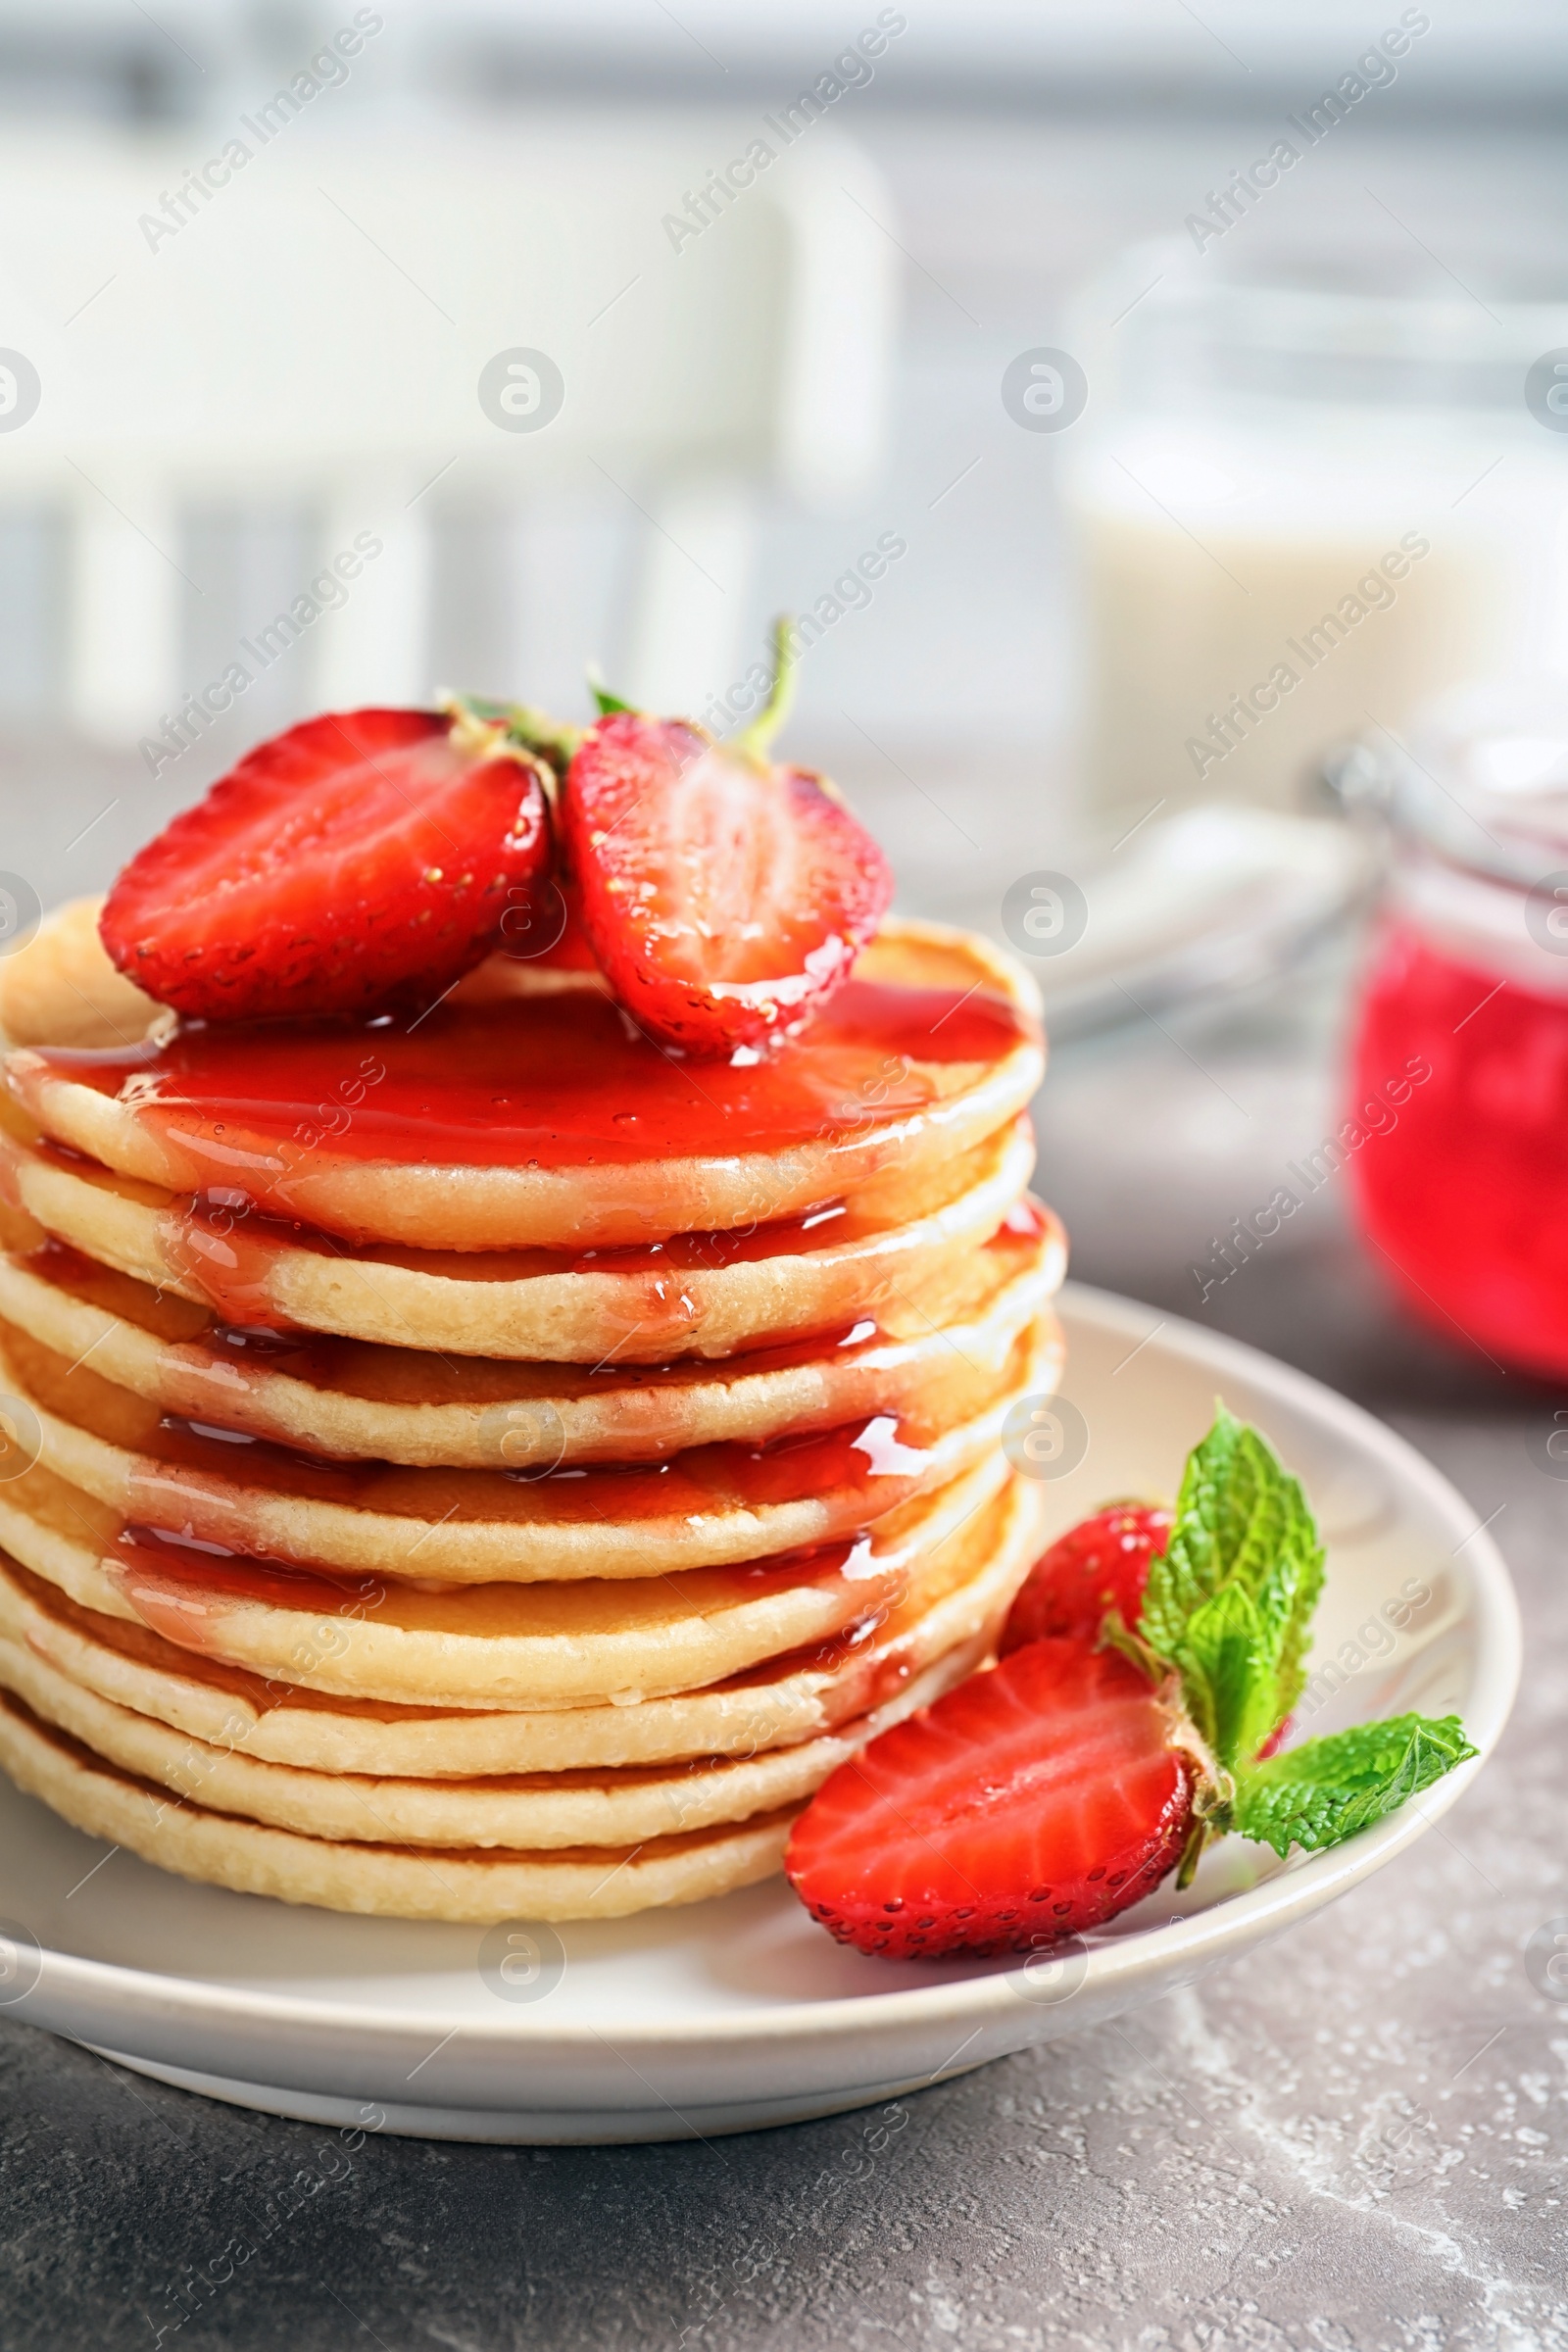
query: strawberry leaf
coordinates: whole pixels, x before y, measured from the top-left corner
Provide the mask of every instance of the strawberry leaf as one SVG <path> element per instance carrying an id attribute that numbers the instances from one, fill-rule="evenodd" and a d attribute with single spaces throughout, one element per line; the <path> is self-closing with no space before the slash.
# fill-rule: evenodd
<path id="1" fill-rule="evenodd" d="M 616 696 L 604 685 L 600 675 L 596 669 L 590 668 L 587 677 L 590 692 L 597 708 L 600 717 L 634 711 L 636 707 Z"/>
<path id="2" fill-rule="evenodd" d="M 1313 1852 L 1340 1842 L 1392 1812 L 1479 1751 L 1466 1740 L 1457 1716 L 1434 1719 L 1408 1714 L 1378 1724 L 1356 1726 L 1238 1771 L 1233 1820 L 1237 1831 L 1286 1856 L 1293 1843 Z"/>

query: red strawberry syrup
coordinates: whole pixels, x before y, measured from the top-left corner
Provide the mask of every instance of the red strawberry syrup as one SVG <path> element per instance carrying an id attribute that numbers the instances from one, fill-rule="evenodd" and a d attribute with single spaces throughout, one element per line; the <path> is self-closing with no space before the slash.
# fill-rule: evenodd
<path id="1" fill-rule="evenodd" d="M 928 1064 L 992 1063 L 1032 1031 L 1001 995 L 850 980 L 801 1037 L 771 1058 L 747 1066 L 683 1058 L 650 1042 L 597 990 L 437 1009 L 412 1026 L 189 1025 L 165 1044 L 111 1051 L 42 1050 L 20 1058 L 12 1082 L 25 1102 L 37 1080 L 57 1075 L 120 1100 L 186 1155 L 191 1192 L 230 1182 L 256 1193 L 280 1189 L 302 1152 L 315 1159 L 543 1168 L 783 1150 L 832 1131 L 884 1123 L 927 1108 L 942 1091 Z"/>
<path id="2" fill-rule="evenodd" d="M 135 1523 L 126 1523 L 105 1564 L 139 1621 L 182 1648 L 224 1659 L 224 1620 L 246 1607 L 278 1611 L 312 1620 L 377 1620 L 398 1591 L 398 1579 L 336 1576 L 327 1570 L 260 1560 L 215 1544 L 198 1544 Z M 764 1560 L 688 1573 L 701 1577 L 703 1594 L 711 1607 L 749 1602 L 771 1592 L 840 1584 L 864 1592 L 871 1613 L 902 1596 L 907 1571 L 878 1558 L 868 1534 Z M 465 1594 L 482 1595 L 494 1587 L 450 1588 L 457 1605 Z M 325 1654 L 340 1654 L 334 1643 Z"/>
<path id="3" fill-rule="evenodd" d="M 234 1327 L 276 1327 L 272 1271 L 283 1249 L 395 1261 L 429 1273 L 499 1281 L 589 1270 L 640 1277 L 647 1293 L 646 1325 L 668 1324 L 672 1345 L 686 1315 L 682 1274 L 832 1244 L 844 1204 L 823 1201 L 806 1215 L 733 1233 L 684 1234 L 635 1247 L 584 1251 L 367 1251 L 288 1216 L 291 1177 L 333 1163 L 372 1161 L 433 1166 L 543 1168 L 776 1152 L 816 1140 L 856 1136 L 928 1109 L 943 1094 L 942 1067 L 993 1064 L 1033 1031 L 1007 1000 L 987 990 L 929 989 L 852 979 L 803 1036 L 770 1059 L 747 1066 L 691 1061 L 652 1043 L 597 990 L 441 1008 L 404 1030 L 380 1024 L 188 1026 L 164 1044 L 110 1051 L 38 1050 L 13 1057 L 9 1083 L 24 1106 L 39 1107 L 37 1089 L 55 1076 L 116 1099 L 156 1131 L 191 1195 L 164 1220 L 167 1261 Z"/>
<path id="4" fill-rule="evenodd" d="M 930 1449 L 911 1444 L 898 1417 L 880 1412 L 831 1430 L 756 1445 L 727 1441 L 688 1449 L 658 1465 L 575 1465 L 513 1474 L 504 1469 L 403 1468 L 372 1460 L 327 1462 L 210 1424 L 166 1417 L 127 1475 L 127 1510 L 136 1523 L 172 1529 L 256 1556 L 267 1555 L 267 1507 L 270 1498 L 296 1496 L 407 1521 L 410 1573 L 418 1574 L 416 1533 L 421 1528 L 479 1522 L 514 1525 L 521 1538 L 529 1527 L 709 1518 L 817 1497 L 840 1496 L 858 1522 L 876 1518 L 918 1490 L 930 1468 Z M 386 1564 L 397 1567 L 395 1544 Z"/>

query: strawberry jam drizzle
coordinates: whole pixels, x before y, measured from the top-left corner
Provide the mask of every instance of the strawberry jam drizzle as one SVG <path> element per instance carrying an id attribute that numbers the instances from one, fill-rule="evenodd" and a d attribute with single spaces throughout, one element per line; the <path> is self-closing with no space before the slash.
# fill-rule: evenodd
<path id="1" fill-rule="evenodd" d="M 149 1449 L 135 1456 L 126 1481 L 130 1519 L 263 1557 L 272 1555 L 262 1520 L 271 1497 L 292 1497 L 406 1518 L 410 1527 L 485 1522 L 529 1527 L 711 1519 L 727 1511 L 760 1509 L 831 1494 L 854 1499 L 857 1518 L 875 1519 L 916 1491 L 931 1465 L 929 1450 L 909 1443 L 896 1416 L 880 1413 L 835 1429 L 755 1445 L 729 1441 L 688 1449 L 661 1464 L 570 1466 L 542 1470 L 406 1468 L 375 1460 L 328 1461 L 209 1423 L 165 1415 Z"/>
<path id="2" fill-rule="evenodd" d="M 506 1400 L 534 1396 L 588 1396 L 601 1389 L 643 1388 L 722 1377 L 713 1366 L 675 1356 L 663 1363 L 623 1363 L 617 1359 L 590 1367 L 465 1358 L 458 1362 L 416 1349 L 398 1349 L 395 1358 L 413 1376 L 377 1393 L 400 1404 Z M 190 1333 L 157 1332 L 171 1347 L 193 1346 L 211 1359 L 225 1392 L 259 1398 L 270 1376 L 283 1377 L 317 1389 L 359 1391 L 354 1375 L 368 1354 L 380 1359 L 387 1351 L 370 1343 L 252 1320 L 197 1320 L 201 1312 L 167 1293 L 159 1304 L 194 1318 Z M 158 1329 L 147 1309 L 154 1297 L 150 1290 L 127 1296 L 121 1287 L 130 1280 L 99 1265 L 70 1243 L 49 1236 L 17 1261 L 44 1283 L 149 1330 Z M 889 1344 L 891 1336 L 869 1310 L 839 1326 L 734 1351 L 724 1364 L 749 1375 L 784 1370 L 831 1356 L 845 1359 Z M 1037 1243 L 1048 1229 L 1049 1213 L 1027 1196 L 1012 1205 L 996 1234 L 981 1249 L 1008 1264 L 1019 1243 Z M 353 1255 L 350 1247 L 316 1231 L 277 1223 L 278 1247 L 314 1248 L 323 1253 Z M 675 1240 L 732 1247 L 738 1236 L 681 1236 Z M 772 1238 L 785 1228 L 760 1228 L 763 1254 L 775 1254 Z M 604 1267 L 612 1252 L 602 1251 L 571 1263 Z M 172 1381 L 183 1366 L 171 1356 L 165 1366 Z M 476 1259 L 463 1260 L 464 1273 L 472 1276 Z M 204 1385 L 198 1411 L 211 1403 Z"/>
<path id="3" fill-rule="evenodd" d="M 50 1238 L 16 1261 L 42 1282 L 155 1334 L 161 1341 L 159 1396 L 171 1416 L 270 1441 L 294 1463 L 345 1460 L 300 1433 L 277 1431 L 269 1384 L 283 1379 L 322 1392 L 345 1392 L 401 1407 L 427 1405 L 478 1408 L 595 1396 L 600 1392 L 657 1395 L 724 1377 L 760 1377 L 826 1360 L 850 1368 L 892 1343 L 872 1313 L 827 1332 L 741 1351 L 717 1366 L 676 1358 L 665 1364 L 574 1366 L 466 1358 L 452 1360 L 417 1349 L 394 1350 L 332 1336 L 204 1320 L 202 1311 L 168 1292 L 161 1297 L 88 1258 L 69 1244 Z M 899 1442 L 911 1447 L 928 1443 L 946 1426 L 956 1384 L 964 1398 L 962 1411 L 980 1410 L 998 1385 L 1013 1379 L 1019 1341 L 1004 1373 L 996 1375 L 949 1348 L 922 1365 L 902 1366 L 886 1403 L 897 1401 Z M 640 1418 L 595 1452 L 578 1450 L 574 1462 L 643 1463 L 664 1452 L 655 1426 Z M 1037 1240 L 1044 1220 L 1034 1204 L 1020 1202 L 986 1248 L 1009 1269 L 1021 1240 Z M 61 1395 L 62 1409 L 75 1410 L 75 1398 Z M 232 1416 L 250 1423 L 243 1434 Z"/>
<path id="4" fill-rule="evenodd" d="M 1024 1194 L 1010 1207 L 992 1241 L 1020 1240 L 1037 1243 L 1043 1239 L 1052 1224 L 1051 1213 L 1044 1204 L 1032 1196 Z"/>
<path id="5" fill-rule="evenodd" d="M 384 1609 L 398 1588 L 396 1579 L 341 1577 L 313 1564 L 286 1565 L 255 1557 L 217 1544 L 197 1544 L 128 1520 L 104 1564 L 139 1620 L 180 1647 L 222 1657 L 222 1622 L 237 1609 L 256 1608 L 322 1619 L 366 1621 Z M 906 1572 L 878 1561 L 869 1535 L 863 1533 L 763 1561 L 700 1572 L 712 1608 L 715 1590 L 722 1585 L 733 1606 L 778 1592 L 844 1583 L 898 1592 L 906 1581 Z M 481 1588 L 450 1588 L 450 1595 L 461 1618 L 465 1591 L 485 1592 Z"/>
<path id="6" fill-rule="evenodd" d="M 277 1564 L 220 1544 L 182 1540 L 164 1530 L 130 1521 L 122 1530 L 107 1563 L 132 1605 L 156 1631 L 171 1633 L 155 1610 L 173 1606 L 186 1616 L 199 1615 L 206 1606 L 219 1613 L 235 1601 L 334 1616 L 364 1615 L 384 1604 L 388 1588 L 380 1579 L 338 1577 L 313 1567 Z"/>
<path id="7" fill-rule="evenodd" d="M 202 1319 L 202 1311 L 174 1298 L 172 1304 L 194 1319 L 190 1333 L 156 1332 L 169 1348 L 161 1364 L 168 1388 L 184 1387 L 195 1418 L 214 1419 L 212 1385 L 236 1399 L 262 1400 L 269 1378 L 285 1378 L 318 1390 L 372 1394 L 400 1405 L 507 1402 L 537 1396 L 588 1396 L 597 1390 L 641 1389 L 720 1378 L 712 1364 L 675 1357 L 662 1364 L 607 1362 L 592 1366 L 466 1357 L 455 1360 L 415 1348 L 391 1351 L 370 1343 L 285 1326 Z M 152 1331 L 154 1294 L 140 1285 L 141 1297 L 128 1298 L 117 1287 L 131 1280 L 91 1260 L 72 1244 L 48 1236 L 40 1245 L 17 1256 L 16 1262 L 50 1286 Z M 778 1371 L 836 1355 L 844 1359 L 888 1344 L 889 1336 L 871 1314 L 828 1331 L 743 1350 L 724 1361 L 752 1375 Z M 282 1226 L 283 1247 L 315 1247 L 331 1254 L 350 1254 L 346 1246 L 304 1228 Z M 362 1392 L 354 1377 L 368 1355 L 385 1374 L 388 1353 L 401 1377 Z M 166 1316 L 173 1294 L 164 1294 L 156 1305 Z M 206 1361 L 192 1363 L 187 1348 Z M 984 1249 L 1005 1248 L 995 1240 Z"/>
<path id="8" fill-rule="evenodd" d="M 272 1283 L 277 1259 L 292 1250 L 341 1257 L 369 1256 L 318 1230 L 258 1212 L 245 1193 L 225 1190 L 220 1196 L 202 1192 L 162 1217 L 161 1234 L 164 1258 L 173 1279 L 198 1293 L 225 1325 L 247 1330 L 282 1333 L 291 1328 L 272 1301 Z"/>
<path id="9" fill-rule="evenodd" d="M 640 1287 L 643 1321 L 667 1325 L 672 1335 L 697 1315 L 683 1285 L 686 1276 L 744 1263 L 821 1250 L 850 1238 L 848 1204 L 829 1200 L 804 1215 L 732 1231 L 687 1232 L 645 1244 L 591 1249 L 578 1253 L 540 1248 L 462 1252 L 351 1243 L 309 1224 L 265 1213 L 240 1188 L 223 1186 L 201 1191 L 162 1217 L 162 1248 L 171 1275 L 199 1292 L 224 1326 L 245 1331 L 289 1331 L 273 1299 L 274 1266 L 286 1251 L 304 1251 L 371 1266 L 390 1263 L 428 1275 L 466 1282 L 504 1283 L 583 1274 L 634 1279 Z"/>
<path id="10" fill-rule="evenodd" d="M 655 1158 L 768 1152 L 919 1113 L 941 1091 L 929 1064 L 993 1063 L 1034 1032 L 1008 1001 L 990 991 L 906 986 L 853 978 L 803 1034 L 775 1055 L 750 1066 L 689 1060 L 650 1043 L 612 1003 L 593 990 L 440 1007 L 406 1032 L 384 1024 L 188 1026 L 164 1043 L 112 1051 L 47 1050 L 29 1054 L 18 1079 L 24 1096 L 37 1079 L 55 1077 L 89 1087 L 127 1105 L 186 1160 L 191 1191 L 233 1183 L 255 1197 L 285 1197 L 289 1174 L 332 1160 L 552 1169 L 604 1161 L 630 1166 Z"/>

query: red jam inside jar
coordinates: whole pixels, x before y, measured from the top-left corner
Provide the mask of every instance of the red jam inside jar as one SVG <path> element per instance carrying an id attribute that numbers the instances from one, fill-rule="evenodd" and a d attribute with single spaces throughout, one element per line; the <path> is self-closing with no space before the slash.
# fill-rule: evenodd
<path id="1" fill-rule="evenodd" d="M 1568 999 L 1534 995 L 1479 964 L 1455 960 L 1406 923 L 1388 927 L 1364 1000 L 1354 1060 L 1355 1103 L 1409 1094 L 1393 1107 L 1396 1122 L 1372 1135 L 1348 1162 L 1362 1226 L 1414 1310 L 1506 1362 L 1549 1374 L 1568 1374 Z"/>
<path id="2" fill-rule="evenodd" d="M 1386 802 L 1396 834 L 1392 881 L 1363 994 L 1354 1047 L 1351 1114 L 1360 1133 L 1347 1163 L 1361 1229 L 1383 1270 L 1419 1319 L 1498 1363 L 1554 1378 L 1568 1374 L 1568 695 L 1555 682 L 1524 715 L 1515 695 L 1498 688 L 1465 690 L 1395 769 Z"/>

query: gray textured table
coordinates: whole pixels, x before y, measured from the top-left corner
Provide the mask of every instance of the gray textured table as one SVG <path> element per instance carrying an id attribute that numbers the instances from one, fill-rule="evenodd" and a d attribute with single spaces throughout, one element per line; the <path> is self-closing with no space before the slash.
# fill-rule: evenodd
<path id="1" fill-rule="evenodd" d="M 1498 2347 L 1500 2352 L 1568 2345 L 1568 2010 L 1533 1989 L 1521 1954 L 1533 1929 L 1568 1908 L 1568 1602 L 1560 1570 L 1568 1489 L 1534 1468 L 1526 1440 L 1550 1420 L 1552 1396 L 1470 1365 L 1389 1316 L 1349 1246 L 1329 1231 L 1316 1249 L 1237 1288 L 1224 1321 L 1363 1396 L 1442 1464 L 1494 1528 L 1517 1580 L 1527 1624 L 1527 1682 L 1504 1748 L 1475 1790 L 1415 1851 L 1313 1924 L 1192 1989 L 1083 2037 L 1011 2059 L 906 2101 L 906 2122 L 876 2150 L 859 2116 L 713 2143 L 541 2152 L 369 2139 L 350 2157 L 317 2130 L 204 2103 L 15 2024 L 0 2028 L 0 2341 L 12 2352 L 59 2347 L 436 2345 L 462 2352 L 605 2345 L 822 2348 L 923 2345 L 1250 2348 Z M 252 2250 L 227 2283 L 190 2302 L 180 2286 L 228 2243 Z"/>

